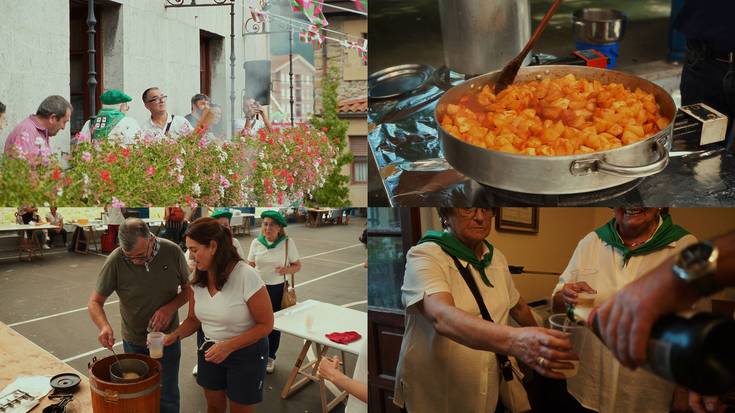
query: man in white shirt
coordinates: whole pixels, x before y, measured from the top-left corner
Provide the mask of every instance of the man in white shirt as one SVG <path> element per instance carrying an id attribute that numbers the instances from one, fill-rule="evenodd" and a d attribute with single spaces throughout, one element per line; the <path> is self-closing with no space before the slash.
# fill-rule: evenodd
<path id="1" fill-rule="evenodd" d="M 141 126 L 142 137 L 146 140 L 158 140 L 167 135 L 175 139 L 182 135 L 186 135 L 192 132 L 193 128 L 189 122 L 182 116 L 173 115 L 168 113 L 166 103 L 167 97 L 158 87 L 152 87 L 147 89 L 143 92 L 142 99 L 146 108 L 150 111 L 151 117 L 145 121 Z"/>
<path id="2" fill-rule="evenodd" d="M 67 232 L 64 228 L 64 224 L 63 217 L 61 213 L 57 212 L 57 207 L 52 206 L 49 213 L 45 217 L 47 222 L 58 227 L 57 229 L 48 230 L 48 236 L 49 240 L 48 243 L 49 247 L 52 247 L 54 243 L 54 240 L 57 235 L 61 235 L 65 247 L 67 242 Z"/>

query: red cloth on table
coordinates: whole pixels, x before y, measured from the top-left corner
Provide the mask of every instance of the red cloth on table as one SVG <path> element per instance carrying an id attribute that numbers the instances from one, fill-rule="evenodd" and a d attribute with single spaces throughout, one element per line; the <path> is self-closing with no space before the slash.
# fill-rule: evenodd
<path id="1" fill-rule="evenodd" d="M 355 341 L 360 339 L 361 335 L 354 331 L 350 331 L 346 332 L 337 332 L 326 334 L 325 335 L 328 339 L 334 342 L 341 344 L 348 344 Z"/>

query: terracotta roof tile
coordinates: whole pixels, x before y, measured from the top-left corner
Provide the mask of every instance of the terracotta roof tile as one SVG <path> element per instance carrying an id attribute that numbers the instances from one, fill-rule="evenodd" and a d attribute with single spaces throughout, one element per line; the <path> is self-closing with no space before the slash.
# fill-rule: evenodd
<path id="1" fill-rule="evenodd" d="M 363 97 L 359 98 L 347 99 L 343 100 L 338 103 L 338 113 L 367 113 L 368 104 L 367 97 Z"/>

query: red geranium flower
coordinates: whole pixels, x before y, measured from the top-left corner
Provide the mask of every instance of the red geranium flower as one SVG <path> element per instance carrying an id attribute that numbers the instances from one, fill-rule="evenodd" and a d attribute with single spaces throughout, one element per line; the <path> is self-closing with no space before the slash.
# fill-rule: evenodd
<path id="1" fill-rule="evenodd" d="M 109 171 L 107 170 L 102 170 L 101 175 L 101 179 L 107 182 L 110 182 L 111 180 L 111 176 Z"/>
<path id="2" fill-rule="evenodd" d="M 55 180 L 59 180 L 61 177 L 61 170 L 58 168 L 56 168 L 53 173 L 52 178 Z"/>
<path id="3" fill-rule="evenodd" d="M 112 164 L 116 162 L 118 159 L 117 155 L 114 153 L 110 153 L 108 156 L 108 163 Z"/>
<path id="4" fill-rule="evenodd" d="M 127 158 L 129 156 L 130 152 L 129 148 L 125 147 L 126 148 L 123 148 L 121 152 L 123 156 L 123 157 Z"/>

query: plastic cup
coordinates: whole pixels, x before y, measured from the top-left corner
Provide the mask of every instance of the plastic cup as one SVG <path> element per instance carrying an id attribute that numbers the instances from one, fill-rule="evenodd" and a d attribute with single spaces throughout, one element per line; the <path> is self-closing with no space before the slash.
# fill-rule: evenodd
<path id="1" fill-rule="evenodd" d="M 313 332 L 313 328 L 314 320 L 312 314 L 307 314 L 305 320 L 305 325 L 307 332 L 311 333 Z"/>
<path id="2" fill-rule="evenodd" d="M 147 343 L 149 351 L 150 357 L 155 359 L 159 359 L 163 357 L 163 349 L 164 333 L 160 332 L 152 332 L 147 334 Z"/>
<path id="3" fill-rule="evenodd" d="M 594 307 L 597 295 L 596 293 L 580 292 L 577 295 L 577 306 L 584 307 Z"/>
<path id="4" fill-rule="evenodd" d="M 573 351 L 578 357 L 581 353 L 582 347 L 584 343 L 585 333 L 585 327 L 569 320 L 566 314 L 560 313 L 562 314 L 554 314 L 549 317 L 549 322 L 551 329 L 561 331 L 569 334 L 569 338 L 572 345 Z M 579 360 L 566 360 L 564 361 L 570 363 L 574 366 L 570 369 L 553 370 L 562 374 L 567 378 L 575 376 L 578 374 Z"/>

